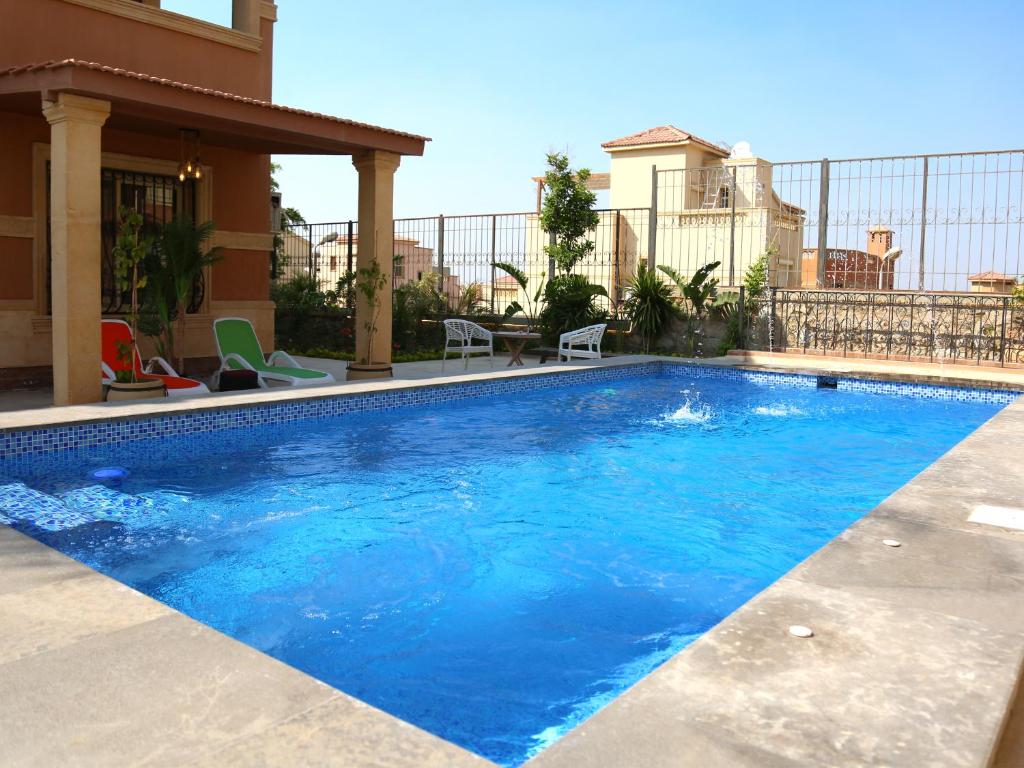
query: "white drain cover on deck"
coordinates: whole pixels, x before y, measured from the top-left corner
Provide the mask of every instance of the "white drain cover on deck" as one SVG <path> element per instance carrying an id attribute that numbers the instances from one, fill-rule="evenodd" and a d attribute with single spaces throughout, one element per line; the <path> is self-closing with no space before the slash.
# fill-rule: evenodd
<path id="1" fill-rule="evenodd" d="M 990 525 L 1019 530 L 1024 530 L 1024 509 L 1018 508 L 1001 507 L 988 505 L 978 505 L 968 518 L 968 522 Z"/>

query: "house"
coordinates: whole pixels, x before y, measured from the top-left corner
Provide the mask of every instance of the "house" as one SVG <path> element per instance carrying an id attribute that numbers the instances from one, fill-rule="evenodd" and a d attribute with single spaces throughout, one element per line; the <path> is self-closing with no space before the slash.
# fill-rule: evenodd
<path id="1" fill-rule="evenodd" d="M 608 308 L 624 299 L 625 286 L 641 262 L 649 262 L 650 243 L 655 242 L 657 264 L 671 267 L 687 277 L 702 265 L 719 260 L 721 266 L 714 272 L 721 288 L 738 287 L 747 269 L 765 253 L 770 257 L 769 275 L 773 286 L 799 287 L 805 211 L 781 199 L 773 187 L 772 164 L 751 154 L 745 141 L 729 149 L 670 125 L 662 125 L 603 143 L 602 147 L 609 155 L 609 173 L 592 173 L 586 184 L 591 190 L 609 190 L 610 209 L 599 213 L 600 221 L 592 236 L 595 254 L 574 269 L 608 291 L 609 300 L 600 299 Z M 537 211 L 526 216 L 526 273 L 532 285 L 550 275 L 552 267 L 544 251 L 548 236 L 540 228 L 539 216 L 542 203 L 543 177 L 532 178 L 537 185 Z"/>
<path id="2" fill-rule="evenodd" d="M 1011 294 L 1018 283 L 1015 277 L 993 271 L 987 271 L 981 273 L 970 275 L 968 279 L 971 293 Z"/>
<path id="3" fill-rule="evenodd" d="M 294 240 L 290 242 L 299 249 L 288 253 L 289 263 L 298 266 L 300 271 L 312 270 L 316 275 L 321 290 L 333 290 L 339 281 L 358 260 L 359 246 L 359 234 L 354 234 L 350 239 L 348 235 L 339 235 L 328 242 L 317 246 L 310 247 L 308 241 L 293 234 Z M 419 240 L 409 237 L 393 236 L 393 259 L 392 284 L 394 288 L 417 281 L 430 274 L 438 272 L 434 250 L 420 244 Z M 443 278 L 438 280 L 438 288 L 449 296 L 458 297 L 460 290 L 459 277 L 445 268 Z"/>
<path id="4" fill-rule="evenodd" d="M 826 252 L 823 283 L 820 287 L 832 289 L 863 290 L 879 290 L 890 291 L 894 289 L 896 262 L 903 251 L 893 248 L 893 230 L 883 226 L 875 226 L 868 229 L 866 250 L 835 248 L 828 248 Z M 801 286 L 811 288 L 818 287 L 818 248 L 805 248 L 802 253 Z"/>
<path id="5" fill-rule="evenodd" d="M 273 248 L 269 179 L 269 154 L 350 155 L 359 175 L 359 218 L 365 235 L 360 262 L 378 258 L 385 272 L 391 272 L 393 178 L 402 156 L 421 155 L 427 138 L 272 103 L 272 55 L 277 6 L 268 0 L 234 0 L 231 29 L 163 10 L 158 0 L 0 0 L 0 162 L 6 171 L 0 197 L 0 382 L 9 384 L 52 377 L 56 404 L 95 402 L 100 399 L 100 317 L 121 315 L 126 304 L 113 282 L 112 248 L 117 207 L 125 203 L 141 211 L 149 227 L 181 214 L 215 222 L 223 257 L 195 286 L 187 320 L 189 365 L 208 366 L 216 354 L 210 329 L 214 318 L 227 315 L 249 317 L 265 347 L 272 347 L 274 316 L 269 296 L 270 255 Z M 372 360 L 390 360 L 390 326 L 386 320 L 373 342 Z M 383 316 L 390 319 L 390 295 L 387 291 Z M 356 347 L 369 343 L 362 331 Z"/>

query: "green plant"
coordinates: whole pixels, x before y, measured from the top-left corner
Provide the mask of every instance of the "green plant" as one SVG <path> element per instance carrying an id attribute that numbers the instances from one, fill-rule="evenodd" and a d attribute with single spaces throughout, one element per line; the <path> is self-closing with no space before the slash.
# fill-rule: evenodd
<path id="1" fill-rule="evenodd" d="M 180 215 L 164 224 L 160 230 L 157 242 L 162 261 L 163 277 L 168 294 L 165 299 L 173 298 L 175 319 L 177 328 L 173 335 L 172 348 L 176 355 L 179 373 L 184 371 L 186 346 L 186 317 L 187 305 L 195 283 L 201 277 L 203 270 L 222 258 L 218 247 L 210 248 L 206 247 L 216 230 L 212 220 L 196 225 L 188 215 Z"/>
<path id="2" fill-rule="evenodd" d="M 435 272 L 427 272 L 418 280 L 402 284 L 394 290 L 392 313 L 393 339 L 396 345 L 408 352 L 419 346 L 424 328 L 424 321 L 428 316 L 440 313 L 445 309 L 445 299 L 438 289 L 440 275 Z"/>
<path id="3" fill-rule="evenodd" d="M 494 262 L 493 266 L 503 271 L 514 279 L 525 297 L 526 303 L 525 307 L 517 300 L 513 300 L 504 311 L 503 317 L 506 321 L 520 312 L 526 317 L 528 330 L 532 329 L 536 322 L 544 289 L 544 272 L 540 276 L 540 284 L 531 298 L 528 288 L 528 279 L 525 273 L 514 265 L 504 262 Z"/>
<path id="4" fill-rule="evenodd" d="M 147 276 L 139 274 L 139 267 L 149 254 L 152 244 L 152 238 L 142 236 L 143 218 L 141 214 L 132 208 L 122 205 L 118 212 L 118 229 L 115 244 L 112 252 L 114 264 L 114 277 L 120 293 L 130 293 L 130 304 L 126 319 L 131 329 L 131 338 L 133 343 L 137 336 L 139 323 L 139 291 L 147 286 Z M 116 373 L 117 381 L 135 383 L 134 349 L 131 345 L 118 342 L 118 356 L 127 369 Z"/>
<path id="5" fill-rule="evenodd" d="M 586 183 L 590 176 L 589 169 L 581 169 L 574 173 L 569 167 L 569 161 L 566 155 L 554 153 L 547 156 L 548 170 L 544 179 L 545 195 L 540 217 L 541 229 L 552 238 L 553 242 L 545 246 L 545 251 L 562 273 L 568 274 L 578 262 L 594 252 L 595 246 L 586 236 L 596 228 L 600 219 L 594 208 L 597 195 L 587 187 Z"/>
<path id="6" fill-rule="evenodd" d="M 716 299 L 718 279 L 710 277 L 711 273 L 721 265 L 721 261 L 715 261 L 698 268 L 690 279 L 686 280 L 679 272 L 668 266 L 659 265 L 658 268 L 674 282 L 681 294 L 689 303 L 693 314 L 699 320 L 703 320 L 714 305 Z"/>
<path id="7" fill-rule="evenodd" d="M 772 258 L 778 254 L 779 250 L 777 246 L 771 245 L 749 266 L 744 275 L 744 312 L 751 316 L 758 314 L 765 297 L 768 291 L 770 262 Z"/>
<path id="8" fill-rule="evenodd" d="M 356 290 L 366 299 L 368 315 L 363 322 L 363 327 L 366 332 L 365 348 L 360 357 L 359 362 L 364 365 L 370 364 L 374 338 L 382 309 L 382 303 L 380 294 L 389 284 L 389 275 L 382 272 L 378 260 L 374 259 L 369 267 L 360 267 L 357 271 L 355 285 Z"/>
<path id="9" fill-rule="evenodd" d="M 321 289 L 318 279 L 314 276 L 300 273 L 287 280 L 273 283 L 270 290 L 270 297 L 278 306 L 294 311 L 317 311 L 338 307 L 347 285 L 354 277 L 350 272 L 339 278 L 337 289 L 325 291 Z"/>
<path id="10" fill-rule="evenodd" d="M 672 287 L 666 283 L 651 269 L 645 263 L 641 263 L 636 273 L 628 282 L 626 288 L 627 297 L 623 305 L 623 310 L 630 323 L 630 332 L 638 334 L 642 340 L 644 353 L 648 354 L 653 343 L 663 331 L 673 316 L 678 313 L 678 308 L 672 297 Z"/>
<path id="11" fill-rule="evenodd" d="M 305 225 L 306 221 L 301 213 L 293 207 L 282 207 L 281 212 L 282 231 L 274 232 L 273 245 L 273 251 L 271 261 L 271 281 L 279 278 L 288 262 L 288 256 L 286 252 L 284 230 L 299 225 Z M 270 166 L 270 181 L 271 191 L 280 191 L 280 184 L 275 175 L 283 168 L 280 164 L 272 162 Z"/>
<path id="12" fill-rule="evenodd" d="M 481 314 L 484 310 L 483 295 L 482 286 L 477 282 L 473 282 L 463 288 L 454 302 L 449 302 L 449 307 L 454 314 L 461 316 L 472 316 Z"/>
<path id="13" fill-rule="evenodd" d="M 538 317 L 546 339 L 550 343 L 556 342 L 558 336 L 562 333 L 598 323 L 606 318 L 606 312 L 595 305 L 595 297 L 609 295 L 603 286 L 591 284 L 584 275 L 563 274 L 555 277 L 546 284 L 544 291 L 544 306 Z"/>
<path id="14" fill-rule="evenodd" d="M 711 277 L 711 273 L 721 265 L 721 261 L 715 261 L 698 268 L 690 279 L 686 280 L 680 273 L 671 267 L 663 266 L 657 268 L 670 277 L 684 298 L 689 304 L 691 311 L 686 314 L 687 330 L 691 353 L 698 356 L 702 355 L 702 337 L 704 333 L 704 323 L 708 315 L 716 305 L 718 279 Z"/>

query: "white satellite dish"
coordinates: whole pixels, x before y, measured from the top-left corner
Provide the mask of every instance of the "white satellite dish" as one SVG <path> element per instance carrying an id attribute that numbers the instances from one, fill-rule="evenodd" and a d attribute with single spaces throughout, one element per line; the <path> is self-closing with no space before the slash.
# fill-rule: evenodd
<path id="1" fill-rule="evenodd" d="M 740 159 L 745 159 L 752 158 L 753 156 L 750 143 L 746 141 L 741 141 L 733 145 L 730 155 L 731 158 Z"/>

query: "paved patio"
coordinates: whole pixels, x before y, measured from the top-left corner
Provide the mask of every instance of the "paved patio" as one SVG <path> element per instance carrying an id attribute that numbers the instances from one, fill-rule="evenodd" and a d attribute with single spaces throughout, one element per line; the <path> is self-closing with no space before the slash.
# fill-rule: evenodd
<path id="1" fill-rule="evenodd" d="M 496 354 L 492 365 L 488 357 L 473 356 L 466 367 L 462 360 L 449 358 L 442 369 L 442 360 L 394 364 L 394 381 L 401 382 L 453 377 L 493 372 L 498 373 L 521 370 L 549 369 L 558 362 L 550 359 L 543 367 L 538 356 L 524 356 L 525 367 L 508 368 L 509 357 L 505 354 Z M 52 407 L 52 390 L 48 389 L 0 391 L 0 412 L 19 411 Z M 304 366 L 332 373 L 338 385 L 355 384 L 359 382 L 346 382 L 347 361 L 294 356 Z M 582 365 L 586 361 L 572 361 L 571 365 Z"/>

